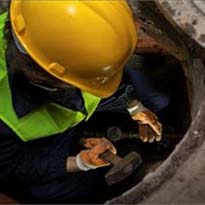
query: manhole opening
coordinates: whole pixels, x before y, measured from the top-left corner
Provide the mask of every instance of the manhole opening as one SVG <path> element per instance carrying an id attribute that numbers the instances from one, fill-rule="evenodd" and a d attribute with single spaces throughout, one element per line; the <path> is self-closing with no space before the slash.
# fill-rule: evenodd
<path id="1" fill-rule="evenodd" d="M 168 106 L 157 113 L 160 120 L 164 127 L 164 137 L 162 141 L 158 143 L 148 144 L 150 143 L 144 144 L 138 139 L 124 139 L 114 143 L 118 150 L 118 154 L 122 157 L 133 151 L 135 151 L 141 155 L 143 163 L 135 172 L 120 183 L 108 187 L 108 190 L 102 190 L 101 198 L 99 198 L 99 202 L 101 203 L 120 195 L 140 182 L 148 173 L 152 172 L 161 165 L 164 160 L 169 156 L 181 139 L 182 138 L 176 137 L 169 138 L 165 136 L 170 135 L 183 136 L 190 124 L 191 120 L 186 81 L 181 64 L 173 57 L 168 55 L 150 54 L 145 56 L 146 59 L 144 68 L 139 68 L 152 80 L 155 87 L 170 97 L 170 102 Z M 137 132 L 137 123 L 133 122 L 128 114 L 118 113 L 110 111 L 108 112 L 97 112 L 90 120 L 88 124 L 81 129 L 88 131 L 102 133 L 106 133 L 107 129 L 114 126 L 120 129 L 123 133 Z"/>
<path id="2" fill-rule="evenodd" d="M 134 174 L 117 184 L 109 187 L 109 194 L 105 198 L 107 200 L 119 195 L 133 187 L 143 179 L 146 174 L 155 170 L 170 154 L 174 149 L 177 143 L 181 140 L 189 126 L 191 121 L 186 81 L 182 68 L 177 59 L 169 55 L 149 54 L 145 56 L 147 64 L 141 70 L 151 79 L 155 87 L 156 88 L 170 97 L 170 102 L 168 106 L 157 113 L 163 126 L 164 133 L 164 137 L 162 141 L 158 143 L 148 144 L 150 143 L 144 144 L 138 139 L 125 139 L 115 142 L 119 155 L 124 156 L 133 151 L 138 152 L 141 156 L 143 161 L 142 165 L 138 168 Z M 90 126 L 86 127 L 86 129 L 101 133 L 106 133 L 106 130 L 110 127 L 118 127 L 123 133 L 131 133 L 138 132 L 136 128 L 137 124 L 130 120 L 129 115 L 112 112 L 108 112 L 96 113 L 90 121 Z M 169 135 L 173 137 L 168 137 Z"/>

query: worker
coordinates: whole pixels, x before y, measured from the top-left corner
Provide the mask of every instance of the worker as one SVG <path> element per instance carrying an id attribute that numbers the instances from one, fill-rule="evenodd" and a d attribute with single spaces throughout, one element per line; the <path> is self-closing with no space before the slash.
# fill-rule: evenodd
<path id="1" fill-rule="evenodd" d="M 115 103 L 118 99 L 130 114 L 133 120 L 139 123 L 139 129 L 142 140 L 153 142 L 161 139 L 161 126 L 156 115 L 136 99 L 129 99 L 128 92 L 123 91 L 121 96 L 118 88 L 120 84 L 123 72 L 123 68 L 135 49 L 137 41 L 137 33 L 132 15 L 129 7 L 125 0 L 115 1 L 54 1 L 12 0 L 8 11 L 0 15 L 0 146 L 0 181 L 13 189 L 13 194 L 23 191 L 23 197 L 27 202 L 56 203 L 64 202 L 77 203 L 88 203 L 104 193 L 106 185 L 103 175 L 109 163 L 100 158 L 100 154 L 108 150 L 116 154 L 116 149 L 110 141 L 104 138 L 88 138 L 84 149 L 76 153 L 73 138 L 75 132 L 81 125 L 86 123 L 95 111 L 105 109 L 104 105 L 108 103 L 111 108 L 115 109 Z"/>

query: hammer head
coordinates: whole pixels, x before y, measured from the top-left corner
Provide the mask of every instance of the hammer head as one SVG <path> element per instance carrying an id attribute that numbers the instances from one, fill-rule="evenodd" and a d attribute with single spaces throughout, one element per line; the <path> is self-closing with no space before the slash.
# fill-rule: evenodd
<path id="1" fill-rule="evenodd" d="M 138 166 L 139 168 L 139 166 L 142 162 L 140 155 L 135 152 L 132 152 L 129 154 L 121 160 L 115 165 L 111 168 L 105 176 L 106 182 L 107 180 L 108 185 L 112 185 L 117 183 L 121 181 L 133 173 Z"/>

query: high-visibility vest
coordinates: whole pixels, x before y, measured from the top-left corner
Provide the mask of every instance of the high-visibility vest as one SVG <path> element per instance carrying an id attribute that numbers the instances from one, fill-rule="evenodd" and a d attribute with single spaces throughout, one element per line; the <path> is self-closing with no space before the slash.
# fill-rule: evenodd
<path id="1" fill-rule="evenodd" d="M 88 120 L 93 113 L 96 109 L 101 99 L 86 92 L 81 91 L 83 97 L 85 109 L 86 109 L 87 115 L 81 112 L 72 110 L 62 106 L 54 103 L 50 103 L 46 104 L 35 110 L 23 117 L 19 118 L 16 113 L 12 105 L 12 97 L 8 77 L 6 61 L 5 53 L 6 47 L 6 41 L 4 38 L 4 27 L 8 17 L 8 13 L 7 12 L 0 15 L 0 120 L 2 121 L 16 133 L 18 137 L 24 141 L 28 141 L 50 136 L 56 134 L 61 133 L 75 126 L 79 123 L 84 120 Z"/>

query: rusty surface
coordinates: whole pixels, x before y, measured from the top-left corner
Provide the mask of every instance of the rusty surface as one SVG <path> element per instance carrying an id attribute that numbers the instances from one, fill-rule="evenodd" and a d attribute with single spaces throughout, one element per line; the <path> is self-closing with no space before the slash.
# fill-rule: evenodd
<path id="1" fill-rule="evenodd" d="M 140 23 L 136 23 L 138 28 L 138 41 L 136 50 L 136 54 L 152 53 L 166 55 L 168 54 L 154 39 L 147 35 L 144 31 L 143 26 L 140 25 Z"/>
<path id="2" fill-rule="evenodd" d="M 180 34 L 177 30 L 173 28 L 173 27 L 160 11 L 154 1 L 144 1 L 128 0 L 128 4 L 129 3 L 137 22 L 140 23 L 140 26 L 144 33 L 154 39 L 159 46 L 169 53 L 173 55 L 182 62 L 186 57 L 186 49 L 184 49 L 184 45 L 180 38 L 179 39 Z"/>

